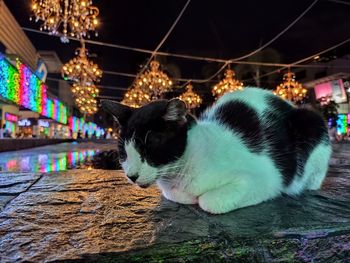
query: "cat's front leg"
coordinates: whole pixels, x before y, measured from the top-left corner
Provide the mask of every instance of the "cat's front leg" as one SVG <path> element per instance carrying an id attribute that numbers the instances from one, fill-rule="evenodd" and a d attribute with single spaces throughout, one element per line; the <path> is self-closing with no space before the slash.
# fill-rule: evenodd
<path id="1" fill-rule="evenodd" d="M 181 190 L 175 186 L 168 186 L 160 184 L 158 184 L 161 189 L 163 194 L 166 199 L 179 203 L 186 204 L 197 204 L 198 202 L 198 198 L 192 195 Z"/>
<path id="2" fill-rule="evenodd" d="M 163 190 L 163 195 L 169 200 L 180 203 L 185 204 L 197 204 L 198 202 L 198 198 L 185 192 L 181 191 L 180 190 L 176 188 L 172 188 L 172 189 Z"/>
<path id="3" fill-rule="evenodd" d="M 228 212 L 239 208 L 256 204 L 265 200 L 260 200 L 249 192 L 252 191 L 246 183 L 246 182 L 242 183 L 234 182 L 214 189 L 207 192 L 198 197 L 198 203 L 203 210 L 213 214 L 219 214 Z"/>

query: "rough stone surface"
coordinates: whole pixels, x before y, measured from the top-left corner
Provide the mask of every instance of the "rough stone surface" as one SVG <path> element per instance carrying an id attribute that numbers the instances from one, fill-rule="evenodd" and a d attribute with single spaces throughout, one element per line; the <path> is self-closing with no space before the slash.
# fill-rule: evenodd
<path id="1" fill-rule="evenodd" d="M 350 145 L 336 145 L 328 176 L 321 191 L 309 191 L 302 196 L 294 198 L 283 196 L 272 201 L 246 208 L 240 209 L 224 215 L 210 215 L 202 211 L 196 206 L 181 205 L 165 200 L 156 188 L 141 189 L 129 183 L 121 171 L 115 171 L 79 169 L 43 174 L 38 180 L 35 174 L 22 174 L 12 176 L 14 185 L 22 185 L 15 191 L 15 198 L 8 203 L 0 214 L 0 262 L 43 262 L 54 261 L 107 262 L 350 262 L 350 161 L 346 161 L 350 153 Z M 6 188 L 12 181 L 0 175 L 0 185 Z M 23 186 L 34 181 L 28 188 Z"/>
<path id="2" fill-rule="evenodd" d="M 7 203 L 21 193 L 24 192 L 40 178 L 40 174 L 34 173 L 16 173 L 4 172 L 0 172 L 0 211 L 4 208 Z"/>

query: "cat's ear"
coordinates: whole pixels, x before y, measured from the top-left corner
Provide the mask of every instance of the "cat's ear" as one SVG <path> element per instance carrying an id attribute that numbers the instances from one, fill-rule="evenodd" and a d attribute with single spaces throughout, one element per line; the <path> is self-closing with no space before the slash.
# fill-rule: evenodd
<path id="1" fill-rule="evenodd" d="M 182 101 L 182 100 L 175 98 L 170 100 L 169 100 L 167 105 L 166 112 L 163 117 L 166 121 L 176 121 L 180 123 L 184 123 L 188 120 L 186 120 L 187 108 L 185 102 Z"/>
<path id="2" fill-rule="evenodd" d="M 119 123 L 119 124 L 123 126 L 125 125 L 135 109 L 117 102 L 116 102 L 109 100 L 101 100 L 101 105 L 104 110 L 109 113 L 115 117 Z"/>

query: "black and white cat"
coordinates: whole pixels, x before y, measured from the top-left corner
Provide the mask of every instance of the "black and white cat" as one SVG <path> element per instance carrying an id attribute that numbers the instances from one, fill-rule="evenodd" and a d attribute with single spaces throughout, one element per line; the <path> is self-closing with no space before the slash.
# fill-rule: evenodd
<path id="1" fill-rule="evenodd" d="M 128 178 L 141 187 L 146 187 L 156 182 L 166 199 L 185 204 L 198 204 L 205 211 L 216 214 L 223 213 L 243 207 L 254 205 L 278 196 L 282 193 L 296 195 L 307 189 L 319 189 L 326 174 L 331 153 L 331 149 L 326 126 L 321 116 L 311 110 L 295 108 L 293 105 L 265 90 L 256 88 L 245 88 L 244 90 L 226 94 L 222 97 L 197 120 L 188 114 L 185 103 L 177 99 L 155 101 L 138 109 L 134 109 L 111 101 L 102 101 L 103 107 L 117 118 L 122 127 L 119 148 L 121 164 Z"/>

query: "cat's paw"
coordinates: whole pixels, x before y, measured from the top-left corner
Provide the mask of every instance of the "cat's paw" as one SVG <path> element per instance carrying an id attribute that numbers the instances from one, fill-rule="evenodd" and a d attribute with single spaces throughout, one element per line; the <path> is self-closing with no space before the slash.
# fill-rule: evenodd
<path id="1" fill-rule="evenodd" d="M 204 194 L 198 198 L 198 203 L 200 208 L 205 211 L 212 214 L 221 214 L 226 213 L 235 209 L 235 208 L 236 207 L 232 206 L 232 202 L 225 201 L 223 200 L 219 200 L 215 197 L 208 194 Z"/>
<path id="2" fill-rule="evenodd" d="M 163 194 L 166 199 L 179 203 L 184 204 L 197 204 L 198 202 L 198 198 L 194 196 L 184 192 L 179 191 L 175 189 L 173 189 L 169 191 L 163 191 Z"/>

